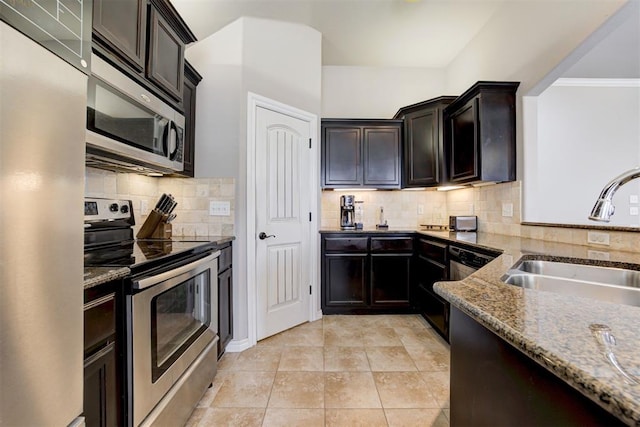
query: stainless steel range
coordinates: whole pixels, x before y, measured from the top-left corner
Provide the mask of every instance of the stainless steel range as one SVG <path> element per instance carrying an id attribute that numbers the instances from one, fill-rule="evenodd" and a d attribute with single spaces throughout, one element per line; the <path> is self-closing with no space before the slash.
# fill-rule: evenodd
<path id="1" fill-rule="evenodd" d="M 162 240 L 134 240 L 132 227 L 134 223 L 131 202 L 126 200 L 85 199 L 85 266 L 123 266 L 131 268 L 131 275 L 127 278 L 121 299 L 125 308 L 122 321 L 125 344 L 126 424 L 130 426 L 151 425 L 183 425 L 215 375 L 217 367 L 217 271 L 219 251 L 215 250 L 215 243 Z"/>

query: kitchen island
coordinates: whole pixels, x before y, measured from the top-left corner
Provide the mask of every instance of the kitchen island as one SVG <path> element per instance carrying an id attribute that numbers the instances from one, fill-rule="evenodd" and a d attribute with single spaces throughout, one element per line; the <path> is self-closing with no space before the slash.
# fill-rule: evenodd
<path id="1" fill-rule="evenodd" d="M 614 265 L 640 271 L 640 253 L 594 251 L 589 247 L 507 236 L 478 233 L 468 243 L 478 247 L 502 250 L 502 255 L 467 278 L 456 282 L 437 282 L 434 290 L 452 305 L 451 345 L 452 357 L 452 424 L 456 422 L 456 405 L 464 405 L 468 402 L 456 401 L 456 374 L 469 371 L 455 349 L 477 349 L 468 337 L 486 333 L 496 339 L 489 346 L 499 358 L 505 350 L 516 349 L 516 355 L 535 362 L 533 369 L 544 367 L 542 374 L 552 373 L 551 381 L 558 379 L 577 392 L 578 399 L 583 396 L 621 422 L 630 425 L 640 425 L 640 384 L 631 383 L 605 358 L 606 352 L 589 327 L 593 325 L 607 325 L 615 339 L 614 353 L 617 360 L 624 369 L 636 377 L 640 377 L 640 308 L 584 298 L 522 288 L 504 283 L 501 278 L 521 257 L 605 265 Z M 510 382 L 523 381 L 522 390 L 534 387 L 538 376 L 522 367 L 521 378 L 510 377 Z M 459 241 L 454 232 L 419 232 L 426 235 L 454 242 Z M 470 355 L 476 365 L 495 366 L 495 361 L 485 360 L 486 353 Z M 501 385 L 490 369 L 482 373 L 486 384 L 492 385 L 492 379 L 498 381 L 497 388 Z M 508 399 L 495 403 L 508 413 L 507 406 L 518 397 L 513 395 Z M 610 258 L 607 262 L 588 259 L 604 254 Z M 461 413 L 470 413 L 470 407 L 463 407 Z M 497 411 L 495 421 L 498 425 L 501 413 Z M 522 419 L 522 424 L 533 423 L 531 419 Z M 557 405 L 564 405 L 564 401 L 558 398 Z M 484 397 L 493 398 L 489 392 Z M 470 336 L 469 328 L 474 329 Z M 467 376 L 466 381 L 474 380 Z"/>

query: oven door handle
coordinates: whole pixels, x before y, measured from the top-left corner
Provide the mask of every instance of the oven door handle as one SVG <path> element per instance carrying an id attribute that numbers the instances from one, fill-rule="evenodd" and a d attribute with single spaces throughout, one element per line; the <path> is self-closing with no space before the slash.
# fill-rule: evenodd
<path id="1" fill-rule="evenodd" d="M 144 289 L 155 285 L 184 273 L 193 271 L 195 274 L 199 273 L 198 268 L 204 266 L 219 257 L 221 251 L 214 251 L 212 254 L 193 262 L 157 275 L 152 276 L 140 279 L 133 282 L 133 289 Z M 203 270 L 207 268 L 202 268 Z"/>

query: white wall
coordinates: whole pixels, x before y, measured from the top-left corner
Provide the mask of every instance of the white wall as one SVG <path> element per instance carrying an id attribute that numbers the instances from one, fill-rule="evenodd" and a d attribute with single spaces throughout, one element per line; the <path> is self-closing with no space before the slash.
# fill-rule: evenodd
<path id="1" fill-rule="evenodd" d="M 392 118 L 399 108 L 446 94 L 444 69 L 396 67 L 323 66 L 322 71 L 322 117 L 329 118 Z"/>
<path id="2" fill-rule="evenodd" d="M 234 257 L 234 339 L 229 348 L 236 345 L 239 350 L 250 341 L 249 332 L 247 251 L 248 243 L 247 226 L 247 114 L 248 91 L 264 96 L 320 116 L 321 82 L 321 35 L 314 29 L 301 25 L 269 20 L 245 17 L 237 20 L 218 32 L 188 48 L 186 56 L 204 78 L 197 91 L 196 144 L 196 178 L 224 176 L 236 177 L 236 193 Z M 319 200 L 318 194 L 312 196 Z"/>
<path id="3" fill-rule="evenodd" d="M 186 58 L 198 71 L 203 78 L 196 90 L 196 128 L 195 139 L 196 143 L 195 170 L 195 178 L 228 177 L 239 178 L 239 141 L 241 128 L 239 103 L 241 99 L 242 73 L 242 35 L 243 27 L 241 21 L 236 21 L 215 34 L 189 47 L 186 51 Z"/>
<path id="4" fill-rule="evenodd" d="M 530 222 L 544 222 L 574 224 L 595 224 L 587 218 L 601 190 L 607 182 L 623 172 L 640 164 L 640 85 L 637 80 L 627 83 L 623 81 L 569 79 L 559 81 L 537 97 L 537 115 L 527 116 L 535 122 L 537 138 L 528 140 L 525 153 L 524 205 L 523 220 Z M 639 207 L 638 202 L 630 206 L 629 195 L 640 195 L 640 181 L 633 181 L 620 188 L 613 200 L 617 210 L 609 225 L 626 226 L 638 226 L 639 217 L 629 215 L 629 206 Z"/>

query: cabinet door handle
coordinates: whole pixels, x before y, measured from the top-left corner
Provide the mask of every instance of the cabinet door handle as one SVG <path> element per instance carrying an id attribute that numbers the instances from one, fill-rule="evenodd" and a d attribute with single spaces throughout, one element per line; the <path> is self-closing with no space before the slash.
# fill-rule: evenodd
<path id="1" fill-rule="evenodd" d="M 260 232 L 258 237 L 259 237 L 260 240 L 264 240 L 271 237 L 277 237 L 274 235 L 268 235 L 264 232 Z"/>
<path id="2" fill-rule="evenodd" d="M 84 359 L 84 368 L 85 368 L 93 363 L 105 355 L 114 350 L 115 344 L 113 341 L 99 351 L 88 358 Z"/>

